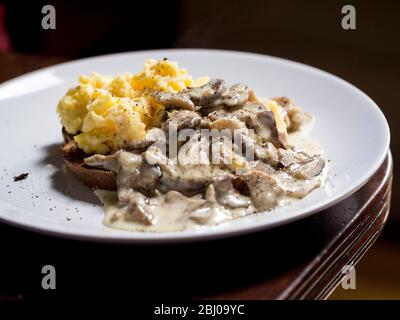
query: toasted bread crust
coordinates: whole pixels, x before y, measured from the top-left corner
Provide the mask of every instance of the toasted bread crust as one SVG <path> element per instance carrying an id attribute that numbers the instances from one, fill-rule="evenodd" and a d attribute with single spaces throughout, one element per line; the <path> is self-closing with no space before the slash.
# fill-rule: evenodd
<path id="1" fill-rule="evenodd" d="M 80 180 L 86 185 L 92 188 L 96 188 L 114 191 L 117 190 L 117 179 L 116 174 L 111 171 L 87 167 L 84 164 L 84 158 L 88 155 L 86 155 L 80 150 L 77 147 L 71 136 L 63 129 L 64 145 L 63 143 L 62 149 L 64 160 L 67 166 L 77 177 Z"/>
<path id="2" fill-rule="evenodd" d="M 75 160 L 64 159 L 67 166 L 78 178 L 80 180 L 86 185 L 90 187 L 114 191 L 117 190 L 116 176 L 113 172 L 105 170 L 101 170 L 93 168 L 88 168 L 83 165 L 83 161 Z"/>

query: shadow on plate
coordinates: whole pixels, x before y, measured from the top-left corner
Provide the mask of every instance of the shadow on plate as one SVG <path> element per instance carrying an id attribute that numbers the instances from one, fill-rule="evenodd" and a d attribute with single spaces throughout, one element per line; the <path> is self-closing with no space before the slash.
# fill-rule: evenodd
<path id="1" fill-rule="evenodd" d="M 73 173 L 69 171 L 64 162 L 63 157 L 60 150 L 60 144 L 53 144 L 43 147 L 45 153 L 45 157 L 41 161 L 43 165 L 51 165 L 57 170 L 51 175 L 52 183 L 52 187 L 58 192 L 68 197 L 72 200 L 77 200 L 94 204 L 98 204 L 101 202 L 99 200 L 90 188 L 84 185 L 75 177 Z"/>

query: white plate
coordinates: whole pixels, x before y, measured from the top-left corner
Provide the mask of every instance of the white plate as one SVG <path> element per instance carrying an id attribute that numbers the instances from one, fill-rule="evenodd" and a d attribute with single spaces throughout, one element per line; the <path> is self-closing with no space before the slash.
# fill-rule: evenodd
<path id="1" fill-rule="evenodd" d="M 371 177 L 383 161 L 388 151 L 390 135 L 388 125 L 381 111 L 371 99 L 358 89 L 346 82 L 330 74 L 305 65 L 277 58 L 255 54 L 214 50 L 160 50 L 120 54 L 91 58 L 62 64 L 37 71 L 4 83 L 0 87 L 0 143 L 2 150 L 0 161 L 0 219 L 7 223 L 49 234 L 81 239 L 135 243 L 183 241 L 208 239 L 249 232 L 273 227 L 306 217 L 336 203 L 357 190 Z M 291 97 L 307 111 L 317 116 L 311 136 L 322 144 L 331 163 L 328 185 L 325 189 L 318 189 L 305 198 L 289 206 L 270 212 L 262 213 L 203 230 L 154 234 L 155 233 L 126 232 L 109 229 L 102 225 L 103 211 L 92 191 L 79 183 L 70 173 L 58 170 L 62 163 L 59 147 L 62 141 L 61 128 L 55 109 L 58 101 L 70 86 L 76 85 L 79 74 L 90 74 L 94 71 L 109 74 L 140 71 L 145 59 L 152 58 L 158 59 L 165 57 L 177 61 L 195 77 L 206 75 L 224 78 L 228 83 L 241 82 L 247 83 L 260 96 L 268 97 L 284 95 Z M 28 179 L 13 183 L 13 176 L 29 171 Z"/>

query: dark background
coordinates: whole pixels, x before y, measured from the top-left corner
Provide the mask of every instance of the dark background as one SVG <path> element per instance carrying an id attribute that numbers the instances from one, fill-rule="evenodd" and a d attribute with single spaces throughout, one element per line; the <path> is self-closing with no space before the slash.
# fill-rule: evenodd
<path id="1" fill-rule="evenodd" d="M 398 168 L 398 160 L 400 156 L 400 116 L 398 95 L 400 90 L 400 1 L 318 1 L 314 0 L 302 1 L 256 1 L 252 0 L 240 1 L 124 1 L 114 0 L 110 1 L 3 1 L 4 20 L 3 25 L 3 36 L 9 39 L 8 45 L 3 47 L 0 60 L 13 62 L 12 55 L 26 55 L 26 65 L 22 67 L 29 71 L 29 59 L 52 59 L 60 61 L 116 52 L 160 48 L 215 48 L 256 52 L 290 59 L 308 64 L 338 75 L 366 92 L 380 107 L 389 121 L 392 136 L 391 149 L 394 157 L 395 175 Z M 395 176 L 394 183 L 391 215 L 381 241 L 380 252 L 388 249 L 387 240 L 393 249 L 388 256 L 398 254 L 398 244 L 400 226 L 400 215 L 399 184 Z M 41 9 L 44 4 L 54 4 L 57 13 L 56 30 L 42 30 L 41 25 Z M 341 25 L 341 9 L 346 3 L 356 7 L 357 30 L 342 30 Z M 398 285 L 400 289 L 400 281 L 397 276 Z"/>

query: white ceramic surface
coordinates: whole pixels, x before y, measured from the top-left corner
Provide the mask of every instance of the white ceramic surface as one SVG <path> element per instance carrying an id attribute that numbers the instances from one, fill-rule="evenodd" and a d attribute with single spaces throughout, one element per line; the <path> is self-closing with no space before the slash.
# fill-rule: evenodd
<path id="1" fill-rule="evenodd" d="M 336 203 L 361 187 L 382 163 L 388 151 L 390 135 L 387 123 L 381 111 L 371 99 L 358 89 L 346 82 L 330 74 L 305 65 L 277 58 L 255 54 L 214 50 L 161 50 L 118 54 L 75 61 L 43 69 L 17 78 L 0 85 L 0 143 L 1 147 L 0 168 L 0 221 L 33 230 L 72 238 L 134 243 L 187 241 L 209 239 L 274 227 L 308 216 Z M 129 71 L 136 72 L 141 69 L 145 59 L 165 57 L 177 61 L 195 77 L 206 75 L 224 78 L 228 83 L 245 82 L 260 96 L 268 97 L 284 95 L 291 97 L 307 111 L 317 116 L 311 136 L 323 145 L 331 165 L 328 183 L 326 189 L 318 189 L 305 198 L 290 205 L 270 212 L 262 213 L 203 230 L 156 234 L 152 233 L 126 232 L 109 229 L 102 225 L 103 211 L 98 200 L 91 190 L 82 185 L 67 171 L 62 169 L 62 159 L 58 149 L 62 141 L 60 124 L 55 109 L 58 101 L 68 88 L 76 84 L 79 74 L 89 74 L 94 71 L 112 75 Z M 13 176 L 29 171 L 28 179 L 13 183 Z"/>

